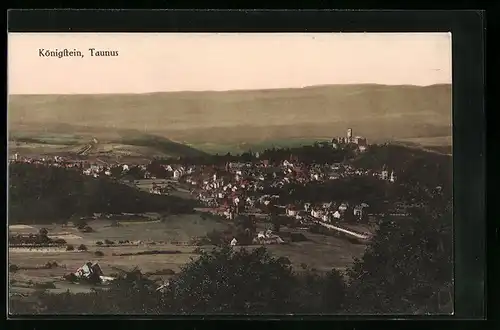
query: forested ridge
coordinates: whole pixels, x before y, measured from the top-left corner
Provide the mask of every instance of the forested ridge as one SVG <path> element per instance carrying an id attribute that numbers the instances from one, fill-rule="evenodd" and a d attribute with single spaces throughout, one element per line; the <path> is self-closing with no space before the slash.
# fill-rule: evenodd
<path id="1" fill-rule="evenodd" d="M 76 216 L 89 216 L 94 213 L 117 213 L 126 212 L 135 213 L 161 211 L 169 211 L 173 213 L 191 212 L 193 206 L 191 201 L 170 196 L 153 195 L 103 177 L 95 178 L 83 175 L 79 170 L 23 163 L 14 163 L 9 165 L 9 223 L 43 223 L 60 221 Z"/>

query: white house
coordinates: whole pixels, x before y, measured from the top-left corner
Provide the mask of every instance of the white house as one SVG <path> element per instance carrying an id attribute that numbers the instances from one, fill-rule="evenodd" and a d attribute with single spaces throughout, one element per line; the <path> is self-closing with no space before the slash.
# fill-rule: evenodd
<path id="1" fill-rule="evenodd" d="M 179 179 L 181 174 L 181 173 L 180 171 L 176 169 L 176 170 L 173 171 L 173 178 L 175 179 Z"/>
<path id="2" fill-rule="evenodd" d="M 338 209 L 340 212 L 344 212 L 346 211 L 348 207 L 346 203 L 341 203 L 341 204 L 338 208 Z"/>
<path id="3" fill-rule="evenodd" d="M 295 217 L 297 215 L 297 211 L 295 209 L 291 208 L 287 208 L 286 211 L 287 216 L 291 217 Z"/>
<path id="4" fill-rule="evenodd" d="M 363 213 L 363 207 L 361 206 L 357 206 L 355 207 L 354 207 L 353 211 L 353 215 L 358 217 L 361 218 Z"/>
<path id="5" fill-rule="evenodd" d="M 322 216 L 322 212 L 318 210 L 313 210 L 315 209 L 311 210 L 311 216 L 315 218 L 321 218 Z"/>
<path id="6" fill-rule="evenodd" d="M 333 214 L 333 218 L 336 219 L 340 219 L 341 217 L 341 215 L 339 211 L 335 211 Z"/>
<path id="7" fill-rule="evenodd" d="M 233 238 L 230 243 L 230 245 L 234 247 L 235 246 L 237 245 L 237 241 L 236 238 Z"/>
<path id="8" fill-rule="evenodd" d="M 396 181 L 396 177 L 394 171 L 392 171 L 390 177 L 390 182 L 394 182 Z"/>
<path id="9" fill-rule="evenodd" d="M 88 278 L 92 275 L 100 276 L 104 275 L 98 263 L 91 264 L 93 263 L 89 262 L 85 263 L 82 267 L 78 268 L 74 274 L 76 277 L 81 278 Z"/>

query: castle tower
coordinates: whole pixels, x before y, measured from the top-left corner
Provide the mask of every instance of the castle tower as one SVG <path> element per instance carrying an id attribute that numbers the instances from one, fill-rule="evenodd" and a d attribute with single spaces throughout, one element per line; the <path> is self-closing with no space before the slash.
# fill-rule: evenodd
<path id="1" fill-rule="evenodd" d="M 349 128 L 347 130 L 347 143 L 351 143 L 352 141 L 352 130 L 353 129 Z"/>

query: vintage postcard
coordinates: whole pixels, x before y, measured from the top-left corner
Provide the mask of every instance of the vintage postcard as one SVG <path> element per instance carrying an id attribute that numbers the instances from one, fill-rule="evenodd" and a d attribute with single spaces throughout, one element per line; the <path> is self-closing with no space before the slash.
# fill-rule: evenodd
<path id="1" fill-rule="evenodd" d="M 65 315 L 98 314 L 171 315 L 250 314 L 422 315 L 453 314 L 452 197 L 452 68 L 451 33 L 8 33 L 8 249 L 9 313 L 13 315 L 40 314 Z"/>

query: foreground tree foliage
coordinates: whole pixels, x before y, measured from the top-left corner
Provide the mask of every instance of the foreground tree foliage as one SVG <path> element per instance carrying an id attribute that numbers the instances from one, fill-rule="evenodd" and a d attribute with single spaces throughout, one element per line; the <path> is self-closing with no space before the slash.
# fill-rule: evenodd
<path id="1" fill-rule="evenodd" d="M 450 313 L 453 271 L 452 262 L 452 217 L 451 208 L 440 211 L 430 211 L 425 213 L 416 210 L 412 218 L 398 221 L 387 220 L 382 223 L 373 242 L 368 248 L 361 260 L 356 260 L 353 266 L 348 272 L 349 282 L 348 298 L 349 302 L 346 312 L 353 313 Z"/>
<path id="2" fill-rule="evenodd" d="M 292 289 L 296 284 L 289 260 L 285 258 L 272 258 L 263 247 L 250 252 L 244 249 L 234 251 L 228 246 L 210 253 L 203 253 L 199 259 L 187 265 L 178 278 L 171 282 L 170 289 L 166 295 L 168 310 L 179 313 L 199 314 L 206 313 L 288 313 L 293 304 Z"/>

